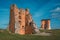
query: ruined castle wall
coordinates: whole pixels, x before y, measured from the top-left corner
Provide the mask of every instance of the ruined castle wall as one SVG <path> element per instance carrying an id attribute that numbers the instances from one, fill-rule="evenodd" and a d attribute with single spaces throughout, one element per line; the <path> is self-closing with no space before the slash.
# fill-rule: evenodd
<path id="1" fill-rule="evenodd" d="M 14 28 L 15 24 L 15 20 L 14 13 L 15 6 L 13 6 L 15 5 L 11 6 L 10 11 L 10 19 L 9 28 L 10 32 L 14 33 L 15 31 L 15 26 Z"/>
<path id="2" fill-rule="evenodd" d="M 19 14 L 20 18 L 19 17 L 20 24 L 20 34 L 25 34 L 25 10 L 24 9 L 20 9 L 20 16 Z"/>
<path id="3" fill-rule="evenodd" d="M 44 29 L 45 21 L 42 21 L 41 25 L 42 23 L 41 28 Z"/>
<path id="4" fill-rule="evenodd" d="M 51 29 L 50 24 L 50 20 L 48 20 L 48 29 Z"/>
<path id="5" fill-rule="evenodd" d="M 41 23 L 41 28 L 44 29 L 48 29 L 49 31 L 50 27 L 50 20 L 43 20 Z"/>
<path id="6" fill-rule="evenodd" d="M 33 32 L 34 31 L 38 30 L 35 24 L 35 22 L 34 24 L 31 16 L 29 13 L 29 10 L 27 9 L 23 10 L 25 9 L 19 9 L 15 6 L 17 5 L 12 5 L 10 11 L 10 19 L 9 30 L 13 33 L 17 33 L 22 35 L 25 34 L 32 34 Z M 35 28 L 36 29 L 34 29 L 34 28 Z"/>
<path id="7" fill-rule="evenodd" d="M 15 33 L 19 33 L 20 27 L 18 20 L 19 22 L 19 10 L 16 6 L 14 11 L 15 23 Z"/>
<path id="8" fill-rule="evenodd" d="M 26 17 L 25 15 L 26 22 L 25 20 L 26 28 L 25 26 L 26 30 L 25 28 L 25 34 L 32 34 L 32 26 L 31 25 L 32 19 L 29 13 L 29 10 L 27 8 L 25 11 Z"/>

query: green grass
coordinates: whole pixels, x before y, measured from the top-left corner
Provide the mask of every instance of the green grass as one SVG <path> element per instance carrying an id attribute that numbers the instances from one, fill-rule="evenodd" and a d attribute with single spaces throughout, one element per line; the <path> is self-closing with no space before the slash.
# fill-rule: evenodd
<path id="1" fill-rule="evenodd" d="M 34 35 L 22 35 L 16 34 L 8 33 L 8 31 L 6 31 L 0 32 L 0 40 L 60 40 L 60 30 L 51 30 L 47 31 L 46 29 L 46 32 L 51 32 L 52 34 L 52 36 L 46 36 Z M 41 30 L 40 29 L 40 31 L 41 31 Z"/>

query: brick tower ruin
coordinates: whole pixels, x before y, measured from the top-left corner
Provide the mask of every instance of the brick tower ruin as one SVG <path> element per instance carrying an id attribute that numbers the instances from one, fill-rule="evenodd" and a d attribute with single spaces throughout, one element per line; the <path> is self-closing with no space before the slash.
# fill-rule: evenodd
<path id="1" fill-rule="evenodd" d="M 50 26 L 50 19 L 44 19 L 42 20 L 41 21 L 41 28 L 47 30 L 51 29 Z"/>
<path id="2" fill-rule="evenodd" d="M 24 34 L 32 34 L 34 32 L 38 33 L 39 31 L 37 27 L 33 21 L 31 15 L 29 13 L 29 9 L 18 9 L 14 3 L 12 6 L 11 4 L 10 11 L 10 20 L 9 27 L 9 31 L 13 33 Z"/>

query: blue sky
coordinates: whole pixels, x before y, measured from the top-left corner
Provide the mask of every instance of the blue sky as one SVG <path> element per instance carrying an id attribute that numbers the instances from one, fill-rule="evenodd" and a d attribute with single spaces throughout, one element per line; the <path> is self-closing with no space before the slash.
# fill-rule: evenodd
<path id="1" fill-rule="evenodd" d="M 51 19 L 51 25 L 50 25 L 52 29 L 60 29 L 60 0 L 0 0 L 0 28 L 4 29 L 8 27 L 9 26 L 9 22 L 10 12 L 10 8 L 11 4 L 16 4 L 18 8 L 29 8 L 30 12 L 30 14 L 31 14 L 34 21 L 38 27 L 38 29 L 41 25 L 41 20 L 44 19 Z"/>

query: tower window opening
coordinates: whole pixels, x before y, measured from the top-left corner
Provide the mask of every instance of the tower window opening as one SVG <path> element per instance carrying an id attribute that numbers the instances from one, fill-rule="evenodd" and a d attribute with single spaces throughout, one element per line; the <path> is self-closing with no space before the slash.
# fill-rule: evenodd
<path id="1" fill-rule="evenodd" d="M 19 19 L 21 19 L 21 16 L 19 16 Z"/>
<path id="2" fill-rule="evenodd" d="M 24 29 L 24 26 L 21 27 Z"/>
<path id="3" fill-rule="evenodd" d="M 18 22 L 21 23 L 21 21 Z"/>

